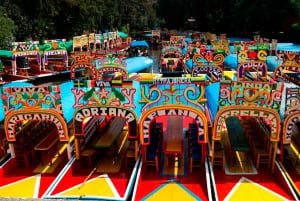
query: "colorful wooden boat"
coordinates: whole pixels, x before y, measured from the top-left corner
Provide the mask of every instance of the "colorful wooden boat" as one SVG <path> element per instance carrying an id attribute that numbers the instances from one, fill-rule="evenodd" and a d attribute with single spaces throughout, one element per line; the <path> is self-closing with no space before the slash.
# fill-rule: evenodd
<path id="1" fill-rule="evenodd" d="M 184 37 L 182 36 L 171 36 L 170 41 L 163 41 L 162 44 L 162 48 L 160 58 L 160 73 L 164 75 L 162 76 L 175 77 L 181 77 L 185 72 L 185 70 L 183 62 L 184 56 L 183 50 L 185 46 L 184 41 Z"/>
<path id="2" fill-rule="evenodd" d="M 135 40 L 130 43 L 129 53 L 129 57 L 144 56 L 149 56 L 149 45 L 146 41 L 142 40 L 143 41 L 137 40 Z"/>
<path id="3" fill-rule="evenodd" d="M 96 58 L 90 55 L 78 55 L 77 60 L 70 68 L 72 80 L 61 85 L 20 86 L 8 85 L 1 88 L 2 105 L 4 109 L 2 143 L 0 174 L 0 197 L 59 199 L 118 200 L 240 200 L 248 198 L 258 200 L 263 197 L 269 200 L 299 200 L 297 164 L 288 151 L 297 146 L 298 129 L 292 129 L 298 120 L 297 104 L 298 87 L 287 82 L 295 79 L 298 68 L 290 63 L 285 66 L 279 66 L 271 80 L 264 61 L 255 56 L 249 61 L 238 61 L 237 71 L 223 72 L 218 79 L 212 80 L 208 72 L 200 72 L 184 77 L 164 77 L 160 74 L 146 74 L 136 73 L 131 76 L 121 64 L 124 60 L 111 56 Z M 86 79 L 79 78 L 73 73 L 79 68 L 88 68 L 93 72 Z M 114 79 L 104 79 L 103 72 L 120 72 L 121 77 Z M 298 52 L 292 56 L 290 52 L 280 52 L 290 61 L 297 62 Z M 257 69 L 258 76 L 251 80 L 244 75 Z M 197 62 L 198 71 L 208 65 Z M 249 48 L 244 50 L 248 57 Z M 296 147 L 294 153 L 298 159 Z M 281 127 L 284 118 L 283 129 Z"/>

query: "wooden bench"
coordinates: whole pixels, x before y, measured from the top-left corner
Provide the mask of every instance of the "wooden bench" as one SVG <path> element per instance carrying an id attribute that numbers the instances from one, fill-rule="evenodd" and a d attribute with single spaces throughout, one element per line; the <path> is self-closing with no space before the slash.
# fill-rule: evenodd
<path id="1" fill-rule="evenodd" d="M 272 148 L 271 144 L 269 140 L 269 136 L 270 134 L 265 125 L 262 125 L 261 119 L 256 119 L 253 123 L 253 128 L 255 131 L 255 133 L 252 133 L 249 138 L 249 141 L 255 162 L 256 168 L 258 169 L 260 164 L 267 164 L 269 168 L 270 165 L 272 152 Z"/>
<path id="2" fill-rule="evenodd" d="M 56 130 L 52 130 L 34 147 L 34 150 L 42 153 L 42 164 L 45 164 L 46 161 L 49 161 L 49 165 L 52 165 L 52 159 L 55 154 L 57 154 L 58 150 L 58 146 L 57 146 L 59 141 L 58 134 L 57 136 Z"/>
<path id="3" fill-rule="evenodd" d="M 88 148 L 88 149 L 83 150 L 80 155 L 81 164 L 84 166 L 93 167 L 95 159 L 96 159 L 96 150 L 92 148 Z"/>
<path id="4" fill-rule="evenodd" d="M 135 156 L 135 150 L 129 149 L 127 149 L 125 159 L 125 167 L 127 167 L 132 166 L 135 162 L 136 161 Z"/>
<path id="5" fill-rule="evenodd" d="M 260 164 L 268 164 L 268 168 L 270 166 L 271 156 L 271 149 L 269 149 L 269 150 L 264 147 L 256 147 L 254 151 L 255 152 L 256 168 L 258 169 Z"/>
<path id="6" fill-rule="evenodd" d="M 34 158 L 33 159 L 33 154 L 31 150 L 20 150 L 19 153 L 16 154 L 16 158 L 18 166 L 21 167 L 28 168 L 32 165 Z"/>
<path id="7" fill-rule="evenodd" d="M 99 126 L 104 120 L 103 118 L 101 119 L 93 118 L 88 122 L 84 128 L 85 136 L 84 142 L 81 147 L 80 153 L 80 157 L 81 165 L 84 166 L 91 167 L 93 166 L 95 161 L 96 161 L 97 155 L 96 149 L 93 146 L 99 138 L 100 135 L 98 130 Z"/>
<path id="8" fill-rule="evenodd" d="M 225 167 L 225 156 L 223 147 L 222 142 L 217 141 L 213 142 L 215 143 L 214 150 L 214 154 L 212 162 L 212 166 L 221 166 L 224 171 Z"/>
<path id="9" fill-rule="evenodd" d="M 297 134 L 292 133 L 291 142 L 292 143 L 294 147 L 296 147 L 297 152 L 295 152 L 296 158 L 296 160 L 295 164 L 297 165 L 299 164 L 300 148 L 300 139 L 299 141 L 298 136 L 296 136 Z"/>

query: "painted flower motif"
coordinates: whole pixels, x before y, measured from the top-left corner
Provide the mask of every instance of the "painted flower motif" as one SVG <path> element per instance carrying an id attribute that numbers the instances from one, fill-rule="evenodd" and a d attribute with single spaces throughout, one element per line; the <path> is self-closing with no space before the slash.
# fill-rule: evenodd
<path id="1" fill-rule="evenodd" d="M 61 96 L 58 92 L 56 95 L 55 93 L 55 98 L 58 99 L 62 98 L 61 97 Z"/>
<path id="2" fill-rule="evenodd" d="M 16 105 L 17 103 L 16 99 L 15 101 L 14 99 L 12 102 L 12 105 Z"/>
<path id="3" fill-rule="evenodd" d="M 46 105 L 50 105 L 51 103 L 51 101 L 50 100 L 46 100 Z"/>
<path id="4" fill-rule="evenodd" d="M 44 98 L 44 94 L 40 92 L 39 94 L 38 92 L 38 95 L 39 99 L 43 99 Z"/>
<path id="5" fill-rule="evenodd" d="M 21 93 L 17 93 L 16 95 L 16 99 L 17 99 L 21 100 L 22 98 L 22 94 Z"/>
<path id="6" fill-rule="evenodd" d="M 4 94 L 2 94 L 2 98 L 1 96 L 2 100 L 8 99 L 6 98 L 8 97 Z"/>

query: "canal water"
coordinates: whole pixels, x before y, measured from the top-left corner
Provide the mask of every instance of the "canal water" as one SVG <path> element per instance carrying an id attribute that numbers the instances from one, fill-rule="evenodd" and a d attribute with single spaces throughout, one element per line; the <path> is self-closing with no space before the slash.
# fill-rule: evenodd
<path id="1" fill-rule="evenodd" d="M 160 65 L 160 58 L 161 48 L 159 48 L 151 47 L 149 52 L 150 54 L 151 59 L 153 59 L 154 63 L 151 70 L 152 72 L 149 73 L 159 73 Z"/>

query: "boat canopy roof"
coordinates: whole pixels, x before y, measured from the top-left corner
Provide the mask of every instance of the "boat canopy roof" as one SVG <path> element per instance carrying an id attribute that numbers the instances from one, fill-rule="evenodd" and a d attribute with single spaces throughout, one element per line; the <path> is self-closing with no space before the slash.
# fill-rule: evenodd
<path id="1" fill-rule="evenodd" d="M 10 50 L 0 50 L 0 57 L 5 57 L 12 58 L 12 51 Z"/>
<path id="2" fill-rule="evenodd" d="M 133 42 L 132 41 L 130 45 L 131 49 L 133 47 L 143 46 L 149 48 L 149 44 L 145 41 L 134 41 Z"/>
<path id="3" fill-rule="evenodd" d="M 165 55 L 170 54 L 174 54 L 181 55 L 183 54 L 183 50 L 179 47 L 173 46 L 167 46 L 163 48 L 162 47 L 161 54 Z"/>
<path id="4" fill-rule="evenodd" d="M 128 34 L 120 31 L 118 31 L 120 37 L 123 38 L 127 38 L 128 36 Z"/>

